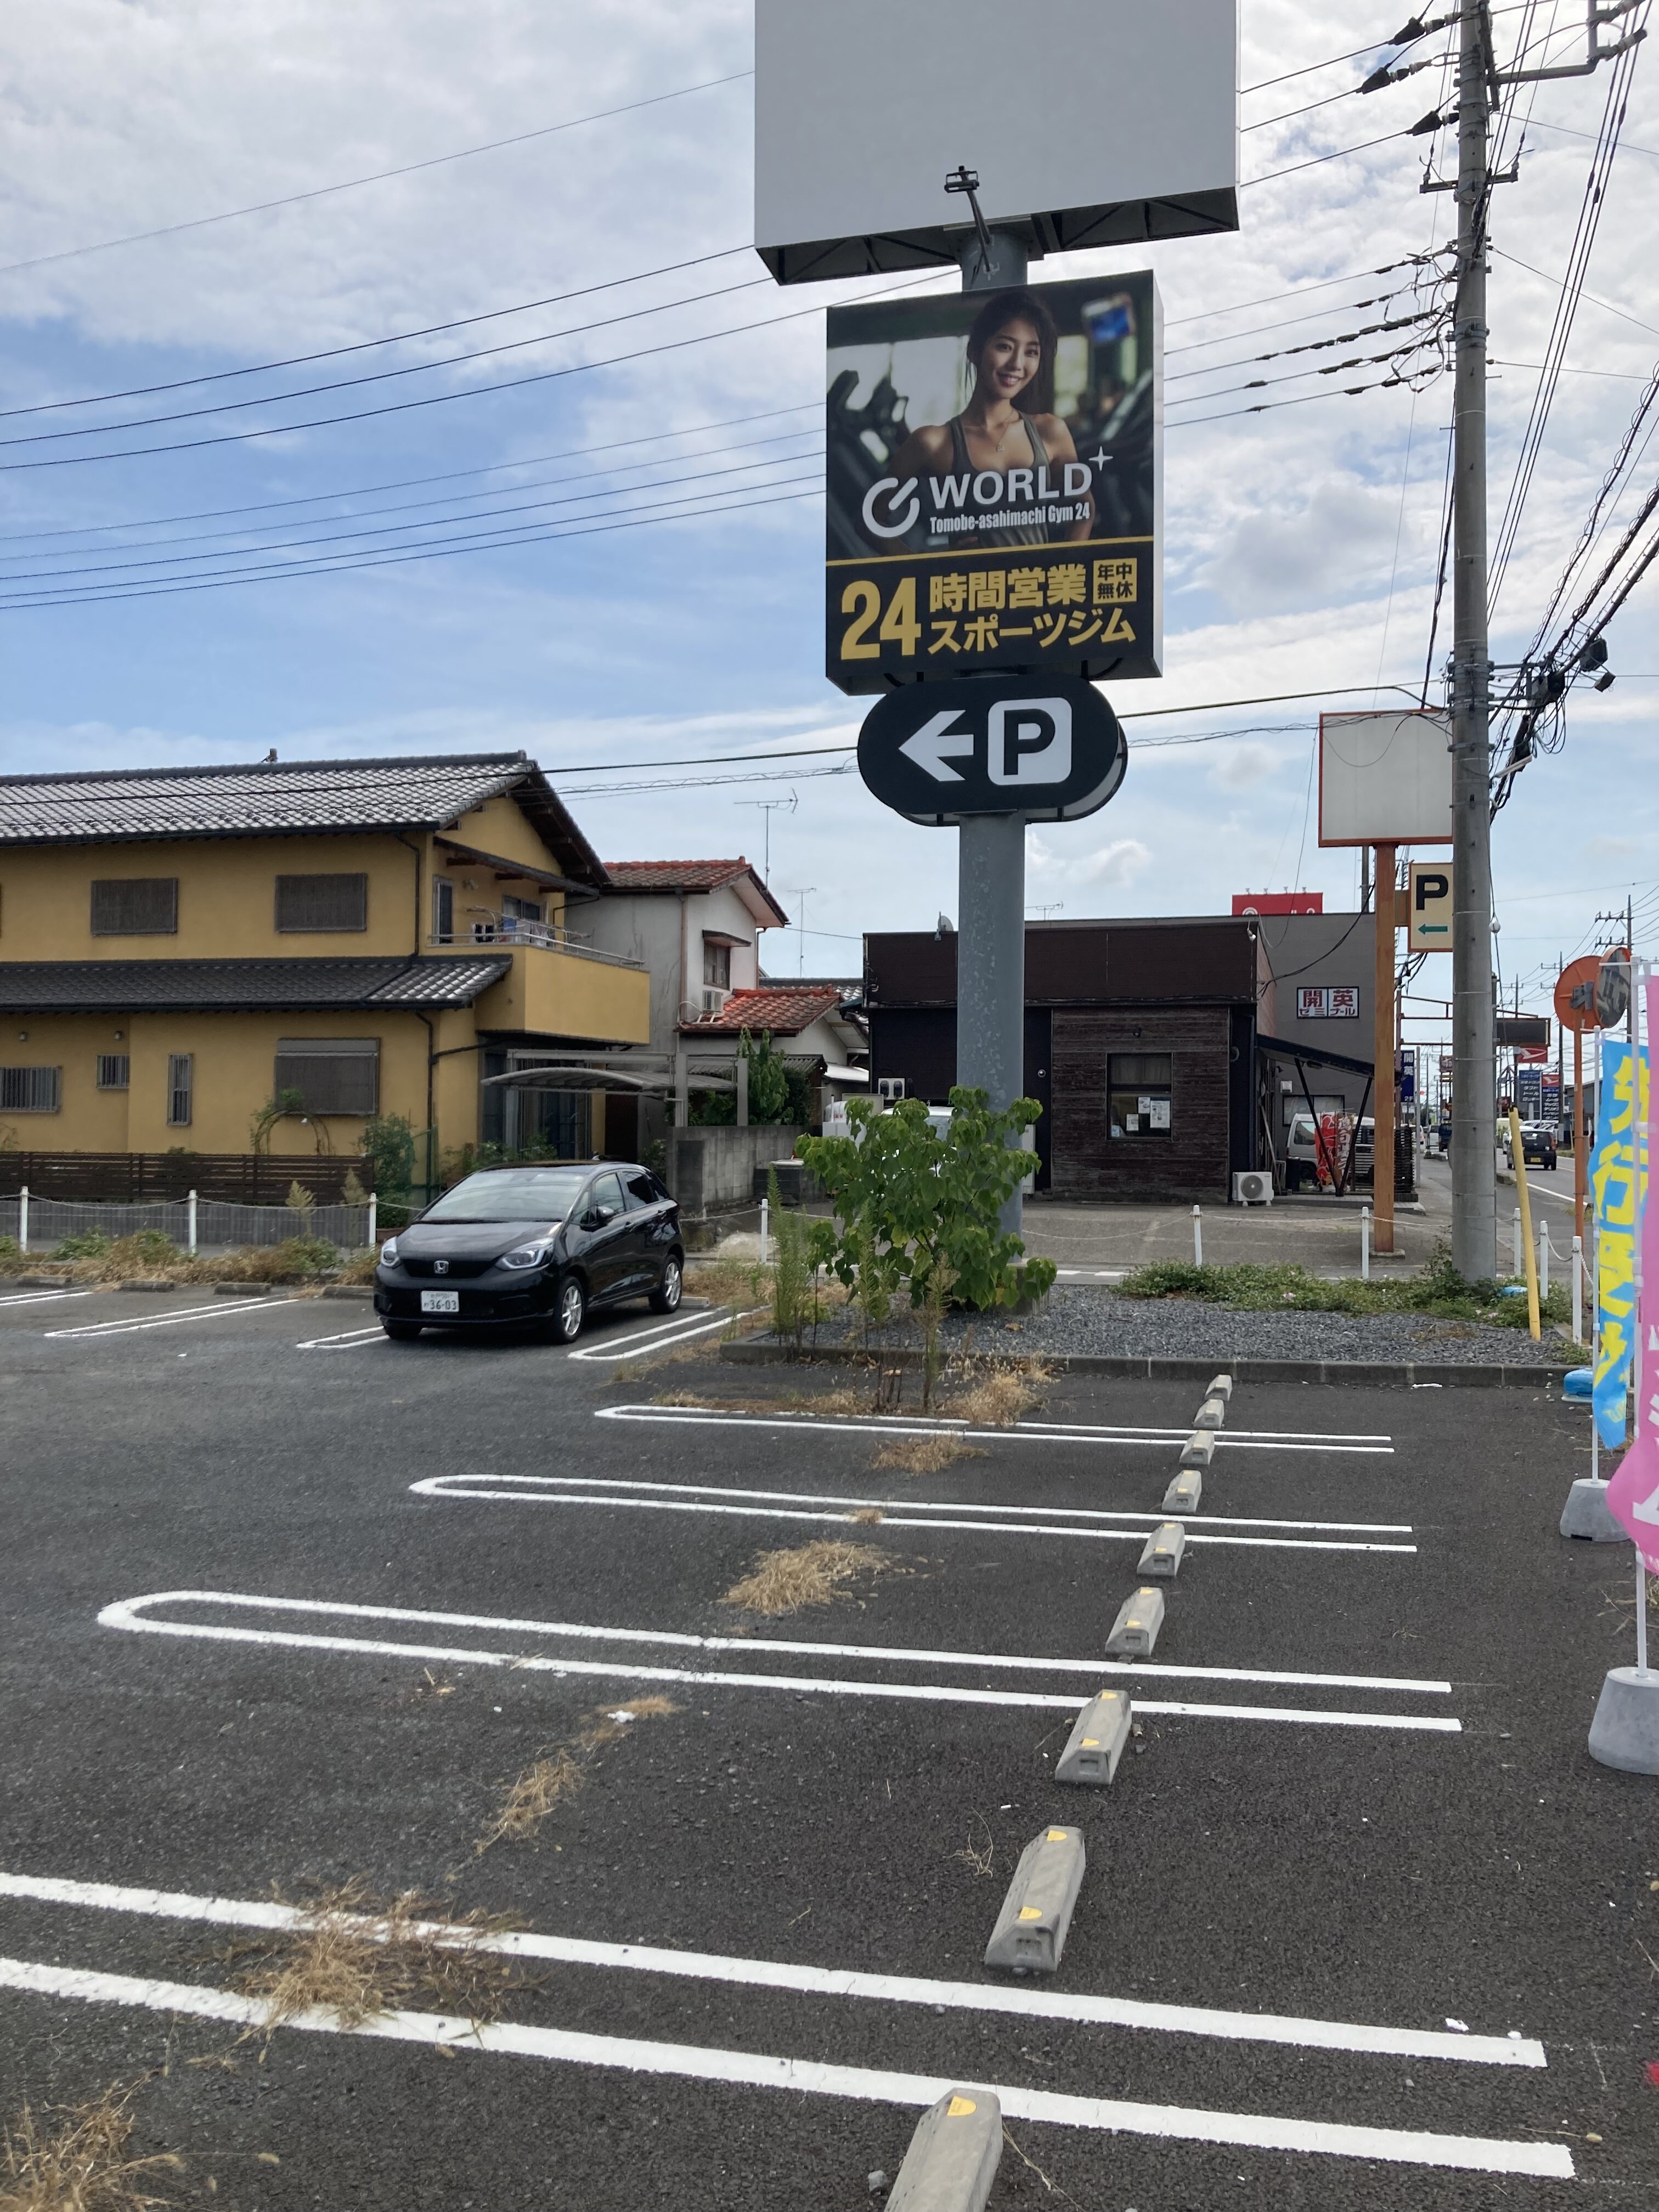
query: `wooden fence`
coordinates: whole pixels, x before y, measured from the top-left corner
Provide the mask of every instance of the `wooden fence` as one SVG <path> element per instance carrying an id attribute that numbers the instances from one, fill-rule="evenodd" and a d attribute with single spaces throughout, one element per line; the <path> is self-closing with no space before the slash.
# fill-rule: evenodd
<path id="1" fill-rule="evenodd" d="M 40 1198 L 135 1203 L 180 1197 L 193 1188 L 201 1199 L 255 1205 L 282 1205 L 295 1181 L 311 1192 L 319 1205 L 342 1204 L 346 1175 L 354 1171 L 365 1194 L 374 1189 L 374 1163 L 370 1158 L 333 1156 L 214 1155 L 173 1152 L 161 1154 L 46 1152 L 0 1150 L 0 1195 L 15 1195 L 24 1187 Z"/>

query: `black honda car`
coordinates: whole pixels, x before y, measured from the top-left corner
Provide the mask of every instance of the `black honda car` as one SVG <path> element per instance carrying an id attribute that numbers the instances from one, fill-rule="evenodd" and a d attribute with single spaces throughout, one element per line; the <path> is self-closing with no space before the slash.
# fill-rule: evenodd
<path id="1" fill-rule="evenodd" d="M 528 1164 L 473 1173 L 450 1189 L 413 1223 L 384 1243 L 375 1277 L 374 1304 L 387 1337 L 412 1340 L 427 1328 L 543 1327 L 567 1343 L 577 1338 L 589 1309 L 641 1297 L 662 1314 L 676 1311 L 682 1297 L 684 1255 L 678 1206 L 660 1181 L 645 1166 L 598 1162 Z"/>

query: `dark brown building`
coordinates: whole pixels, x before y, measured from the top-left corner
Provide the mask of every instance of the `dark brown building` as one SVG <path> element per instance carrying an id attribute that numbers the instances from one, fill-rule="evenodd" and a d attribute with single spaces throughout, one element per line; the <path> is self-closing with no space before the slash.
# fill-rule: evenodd
<path id="1" fill-rule="evenodd" d="M 1256 1048 L 1258 1032 L 1271 1030 L 1273 976 L 1252 919 L 1215 918 L 1028 923 L 1026 932 L 1025 1090 L 1044 1107 L 1037 1128 L 1038 1188 L 1059 1197 L 1218 1200 L 1231 1196 L 1232 1172 L 1264 1164 L 1270 1102 Z M 950 933 L 866 935 L 865 999 L 873 1079 L 902 1079 L 907 1095 L 943 1103 L 956 1075 L 956 937 Z"/>

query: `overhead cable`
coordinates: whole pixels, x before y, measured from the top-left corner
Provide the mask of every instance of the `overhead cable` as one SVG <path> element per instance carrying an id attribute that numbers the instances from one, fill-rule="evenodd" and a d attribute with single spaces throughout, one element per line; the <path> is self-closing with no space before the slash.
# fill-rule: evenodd
<path id="1" fill-rule="evenodd" d="M 0 276 L 17 273 L 76 258 L 198 229 L 313 200 L 539 139 L 752 77 L 752 69 L 721 76 L 491 142 L 253 204 L 81 246 L 62 249 L 0 266 Z"/>

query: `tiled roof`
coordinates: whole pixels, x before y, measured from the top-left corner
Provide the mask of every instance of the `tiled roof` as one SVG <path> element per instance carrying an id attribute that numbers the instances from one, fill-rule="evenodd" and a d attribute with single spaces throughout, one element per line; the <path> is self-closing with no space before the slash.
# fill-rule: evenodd
<path id="1" fill-rule="evenodd" d="M 707 891 L 720 888 L 752 872 L 749 862 L 742 857 L 734 860 L 633 860 L 605 863 L 605 869 L 614 888 L 623 890 Z"/>
<path id="2" fill-rule="evenodd" d="M 605 881 L 603 867 L 537 765 L 521 753 L 301 762 L 0 777 L 0 844 L 70 843 L 448 828 L 492 798 L 512 793 L 572 879 L 599 885 Z"/>
<path id="3" fill-rule="evenodd" d="M 738 989 L 729 995 L 721 1012 L 681 1025 L 685 1033 L 734 1035 L 745 1029 L 755 1036 L 766 1031 L 776 1036 L 795 1036 L 822 1017 L 835 1012 L 842 1002 L 842 993 L 836 986 L 813 985 L 799 986 L 770 983 L 757 988 Z"/>
<path id="4" fill-rule="evenodd" d="M 329 1008 L 382 1008 L 468 1006 L 511 968 L 510 955 L 417 958 L 184 959 L 21 963 L 0 961 L 0 1009 L 9 1013 L 62 1012 L 301 1011 Z"/>
<path id="5" fill-rule="evenodd" d="M 732 859 L 675 860 L 629 860 L 604 864 L 611 890 L 626 893 L 706 893 L 731 885 L 747 885 L 746 902 L 753 912 L 753 900 L 758 896 L 775 918 L 775 925 L 763 922 L 762 926 L 788 927 L 788 916 L 745 857 Z"/>

